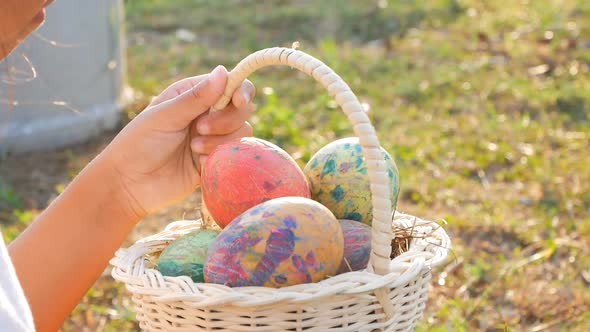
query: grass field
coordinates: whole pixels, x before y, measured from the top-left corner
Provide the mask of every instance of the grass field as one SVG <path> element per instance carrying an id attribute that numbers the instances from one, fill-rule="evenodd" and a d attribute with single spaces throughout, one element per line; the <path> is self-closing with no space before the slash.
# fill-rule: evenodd
<path id="1" fill-rule="evenodd" d="M 383 146 L 394 155 L 401 174 L 401 197 L 398 210 L 434 220 L 445 220 L 453 242 L 453 258 L 433 275 L 433 292 L 420 331 L 590 331 L 590 1 L 477 1 L 473 0 L 393 1 L 284 0 L 264 1 L 232 0 L 127 0 L 127 14 L 129 83 L 136 91 L 136 102 L 126 112 L 132 119 L 150 99 L 170 83 L 187 76 L 209 72 L 217 63 L 231 67 L 251 52 L 271 46 L 288 46 L 299 40 L 300 48 L 325 62 L 344 78 L 368 109 Z M 315 150 L 338 137 L 352 136 L 351 127 L 324 90 L 308 78 L 287 68 L 266 69 L 250 78 L 258 88 L 257 111 L 251 120 L 257 136 L 278 143 L 304 164 Z M 59 151 L 4 158 L 0 166 L 0 221 L 8 241 L 12 240 L 114 134 L 110 132 L 95 141 Z M 128 293 L 109 276 L 108 269 L 63 327 L 63 331 L 117 331 L 137 329 Z M 154 231 L 167 222 L 197 213 L 195 197 L 146 220 L 128 240 Z M 10 171 L 18 167 L 42 175 L 40 182 Z"/>

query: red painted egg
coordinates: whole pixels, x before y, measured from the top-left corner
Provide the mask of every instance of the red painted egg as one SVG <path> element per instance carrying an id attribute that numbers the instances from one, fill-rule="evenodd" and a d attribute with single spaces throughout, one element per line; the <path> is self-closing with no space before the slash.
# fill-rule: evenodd
<path id="1" fill-rule="evenodd" d="M 208 157 L 202 171 L 202 187 L 203 201 L 214 221 L 223 228 L 245 211 L 263 202 L 276 198 L 290 196 L 296 196 L 310 198 L 310 189 L 304 174 L 292 157 L 278 146 L 264 140 L 252 137 L 246 137 L 218 146 Z"/>
<path id="2" fill-rule="evenodd" d="M 338 274 L 352 271 L 356 271 L 364 269 L 367 267 L 369 261 L 371 249 L 371 235 L 372 231 L 371 227 L 363 223 L 353 220 L 348 220 L 344 219 L 339 221 L 343 233 L 344 243 L 344 256 L 338 271 Z"/>

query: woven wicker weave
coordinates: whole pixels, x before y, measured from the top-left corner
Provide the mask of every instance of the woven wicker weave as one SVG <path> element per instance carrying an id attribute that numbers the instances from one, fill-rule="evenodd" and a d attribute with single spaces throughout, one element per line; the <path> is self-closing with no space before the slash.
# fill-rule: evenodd
<path id="1" fill-rule="evenodd" d="M 120 249 L 112 260 L 114 278 L 125 283 L 136 305 L 137 317 L 142 329 L 148 331 L 412 331 L 423 314 L 430 284 L 431 268 L 445 261 L 450 247 L 450 241 L 444 230 L 437 224 L 397 212 L 392 222 L 391 194 L 384 158 L 374 129 L 356 97 L 345 82 L 325 64 L 304 52 L 285 48 L 270 48 L 253 53 L 244 59 L 231 71 L 223 97 L 213 106 L 212 111 L 222 109 L 230 100 L 232 94 L 246 77 L 258 69 L 272 65 L 285 65 L 298 69 L 314 78 L 326 88 L 347 115 L 362 146 L 370 177 L 373 210 L 371 259 L 367 270 L 341 274 L 313 284 L 305 284 L 281 288 L 249 287 L 231 288 L 223 285 L 195 283 L 188 277 L 165 277 L 151 266 L 149 259 L 150 255 L 161 251 L 173 240 L 201 226 L 200 221 L 179 221 L 171 224 L 162 232 L 143 239 L 126 249 Z M 390 259 L 393 231 L 397 229 L 412 229 L 412 237 L 409 250 L 394 258 Z"/>

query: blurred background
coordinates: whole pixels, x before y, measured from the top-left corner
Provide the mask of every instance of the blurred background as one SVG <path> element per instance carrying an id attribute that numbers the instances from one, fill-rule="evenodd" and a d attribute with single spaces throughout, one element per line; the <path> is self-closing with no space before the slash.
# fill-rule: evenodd
<path id="1" fill-rule="evenodd" d="M 445 0 L 424 1 L 349 0 L 216 0 L 128 0 L 111 2 L 115 9 L 124 4 L 124 12 L 107 11 L 99 23 L 118 30 L 101 43 L 120 42 L 121 50 L 114 46 L 105 58 L 121 56 L 119 67 L 100 62 L 114 80 L 103 87 L 117 89 L 105 98 L 115 100 L 121 121 L 56 148 L 46 148 L 24 153 L 5 152 L 0 158 L 0 225 L 6 241 L 10 242 L 124 126 L 146 106 L 150 98 L 177 79 L 208 72 L 219 63 L 230 68 L 253 51 L 272 46 L 288 46 L 299 40 L 300 49 L 324 61 L 348 82 L 368 111 L 384 147 L 395 157 L 401 174 L 401 194 L 398 210 L 446 223 L 453 242 L 453 254 L 447 264 L 435 271 L 429 304 L 419 331 L 590 331 L 590 2 L 581 0 L 511 1 Z M 272 141 L 290 152 L 303 165 L 316 150 L 336 138 L 353 135 L 349 123 L 323 89 L 307 77 L 287 68 L 265 69 L 250 78 L 258 88 L 257 110 L 251 120 L 256 136 Z M 61 329 L 65 331 L 137 331 L 131 300 L 123 286 L 114 282 L 107 270 Z M 173 220 L 198 218 L 199 193 L 183 202 L 144 220 L 125 243 L 155 232 Z M 92 35 L 69 35 L 43 30 L 31 39 L 42 38 L 61 53 L 82 52 Z M 40 109 L 62 105 L 73 118 L 85 113 L 84 102 L 73 100 L 62 93 L 37 103 Z M 77 11 L 59 14 L 49 11 L 48 24 L 55 19 L 76 21 Z M 13 100 L 0 99 L 0 111 L 18 112 Z M 118 99 L 127 84 L 133 91 L 130 99 Z M 18 83 L 0 90 L 19 92 Z M 94 43 L 96 53 L 104 44 Z"/>

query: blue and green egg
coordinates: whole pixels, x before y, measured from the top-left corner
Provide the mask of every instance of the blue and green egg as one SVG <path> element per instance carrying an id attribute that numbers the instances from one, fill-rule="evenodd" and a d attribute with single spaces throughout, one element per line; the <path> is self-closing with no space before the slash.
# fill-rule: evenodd
<path id="1" fill-rule="evenodd" d="M 209 229 L 198 229 L 179 238 L 172 242 L 161 254 L 156 265 L 160 272 L 165 276 L 189 276 L 195 282 L 204 283 L 203 269 L 208 254 L 208 250 L 218 235 L 220 231 Z"/>
<path id="2" fill-rule="evenodd" d="M 357 137 L 349 137 L 332 142 L 320 149 L 310 160 L 305 167 L 304 172 L 308 179 L 313 199 L 328 207 L 338 219 L 344 219 L 355 220 L 370 225 L 373 219 L 369 176 L 367 172 L 367 167 L 362 153 L 362 149 Z M 399 193 L 400 178 L 398 169 L 393 159 L 387 151 L 383 150 L 392 193 L 391 198 L 392 211 L 395 210 Z"/>

